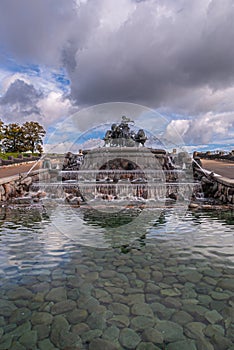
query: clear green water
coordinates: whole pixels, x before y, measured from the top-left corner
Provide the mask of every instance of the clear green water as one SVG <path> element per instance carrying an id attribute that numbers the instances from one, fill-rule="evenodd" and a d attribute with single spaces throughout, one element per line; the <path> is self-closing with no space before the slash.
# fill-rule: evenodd
<path id="1" fill-rule="evenodd" d="M 234 349 L 234 223 L 233 212 L 188 212 L 183 216 L 175 216 L 171 211 L 149 212 L 138 220 L 125 214 L 120 224 L 119 217 L 110 217 L 79 208 L 70 210 L 65 207 L 60 209 L 59 214 L 52 210 L 49 215 L 39 208 L 15 209 L 0 208 L 0 349 L 103 349 L 177 349 L 181 350 L 198 349 Z"/>

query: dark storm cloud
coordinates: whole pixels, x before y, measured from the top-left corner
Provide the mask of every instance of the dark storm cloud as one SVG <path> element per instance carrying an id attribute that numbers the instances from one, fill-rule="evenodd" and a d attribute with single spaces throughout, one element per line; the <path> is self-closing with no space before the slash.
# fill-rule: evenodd
<path id="1" fill-rule="evenodd" d="M 96 19 L 95 12 L 96 4 L 78 5 L 74 0 L 20 0 L 3 0 L 0 4 L 0 35 L 1 41 L 5 48 L 23 60 L 34 60 L 38 63 L 50 64 L 51 66 L 61 64 L 61 55 L 64 50 L 69 49 L 70 44 L 82 46 L 87 39 L 90 32 L 90 28 L 94 29 Z M 76 44 L 73 43 L 75 38 Z"/>
<path id="2" fill-rule="evenodd" d="M 28 84 L 23 81 L 19 79 L 16 79 L 13 83 L 12 82 L 6 92 L 2 98 L 0 98 L 0 104 L 4 105 L 8 104 L 10 105 L 18 103 L 22 105 L 23 106 L 28 106 L 34 104 L 43 96 L 42 92 L 39 91 L 35 89 L 35 88 L 32 84 Z"/>
<path id="3" fill-rule="evenodd" d="M 180 57 L 179 69 L 186 74 L 186 79 L 190 84 L 208 84 L 212 87 L 217 88 L 222 88 L 234 83 L 234 46 L 230 44 L 234 41 L 234 2 L 230 0 L 221 1 L 217 0 L 212 0 L 208 6 L 203 21 L 201 21 L 200 26 L 196 28 L 196 32 L 191 39 L 192 43 L 189 45 L 185 45 L 184 49 L 180 52 L 179 59 Z"/>
<path id="4" fill-rule="evenodd" d="M 0 111 L 3 115 L 4 119 L 10 122 L 17 120 L 25 119 L 29 116 L 37 116 L 37 119 L 40 119 L 41 115 L 41 112 L 37 105 L 38 101 L 43 98 L 43 93 L 35 89 L 35 87 L 31 84 L 29 84 L 20 79 L 16 79 L 8 88 L 5 93 L 0 99 Z"/>
<path id="5" fill-rule="evenodd" d="M 77 67 L 71 78 L 73 96 L 83 103 L 90 104 L 115 100 L 119 101 L 124 100 L 149 104 L 154 107 L 169 105 L 172 100 L 182 94 L 184 89 L 197 89 L 207 85 L 212 89 L 224 88 L 233 84 L 234 74 L 234 46 L 230 44 L 234 41 L 234 9 L 231 5 L 231 1 L 224 1 L 221 8 L 220 2 L 213 1 L 205 8 L 200 3 L 201 9 L 194 12 L 192 6 L 186 5 L 181 15 L 174 12 L 168 14 L 157 14 L 156 4 L 143 3 L 137 7 L 128 20 L 115 32 L 102 38 L 102 33 L 97 34 L 98 45 L 93 41 L 89 48 L 77 55 Z M 186 101 L 182 101 L 188 109 Z"/>
<path id="6" fill-rule="evenodd" d="M 58 89 L 53 81 L 49 82 L 51 91 L 43 90 L 43 88 L 47 87 L 45 80 L 37 77 L 34 81 L 33 78 L 29 76 L 27 81 L 22 78 L 17 78 L 17 75 L 12 75 L 4 84 L 5 88 L 0 100 L 0 117 L 6 122 L 10 122 L 17 121 L 21 123 L 30 120 L 41 122 L 45 127 L 56 121 L 62 117 L 66 116 L 75 111 L 71 103 L 70 99 L 67 98 L 63 91 Z M 30 78 L 32 79 L 33 83 L 30 83 Z"/>
<path id="7" fill-rule="evenodd" d="M 209 113 L 229 112 L 233 110 L 234 56 L 234 0 L 199 0 L 195 1 L 179 0 L 147 0 L 143 1 L 131 0 L 76 0 L 2 0 L 0 4 L 0 38 L 4 47 L 22 59 L 29 59 L 38 64 L 45 64 L 54 67 L 62 66 L 66 68 L 71 82 L 71 96 L 78 106 L 92 105 L 103 102 L 120 101 L 141 103 L 165 111 L 196 116 Z"/>
<path id="8" fill-rule="evenodd" d="M 20 0 L 22 1 L 12 0 L 2 0 L 0 6 L 0 36 L 4 46 L 19 58 L 23 60 L 29 60 L 34 59 L 46 63 L 58 63 L 58 59 L 63 43 L 66 39 L 67 30 L 63 32 L 62 28 L 71 25 L 72 2 L 69 0 L 63 1 L 43 0 L 37 1 Z"/>

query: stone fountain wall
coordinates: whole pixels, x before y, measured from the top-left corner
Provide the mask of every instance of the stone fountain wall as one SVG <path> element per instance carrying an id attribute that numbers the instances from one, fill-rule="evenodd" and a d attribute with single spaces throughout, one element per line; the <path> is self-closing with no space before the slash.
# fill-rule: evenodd
<path id="1" fill-rule="evenodd" d="M 111 148 L 105 147 L 107 148 L 102 148 L 90 150 L 84 158 L 84 161 L 82 165 L 81 169 L 90 170 L 98 170 L 102 168 L 105 164 L 109 162 L 119 158 L 128 160 L 135 164 L 141 168 L 143 167 L 149 169 L 154 169 L 159 166 L 154 155 L 146 148 L 130 147 L 126 148 L 116 147 L 109 147 Z"/>
<path id="2" fill-rule="evenodd" d="M 85 155 L 83 163 L 80 168 L 80 170 L 88 171 L 92 172 L 94 170 L 98 171 L 103 169 L 108 170 L 108 166 L 110 170 L 121 170 L 125 171 L 132 170 L 137 170 L 140 172 L 154 171 L 158 171 L 163 181 L 165 176 L 163 170 L 167 170 L 170 168 L 167 162 L 167 158 L 165 150 L 158 150 L 158 152 L 145 147 L 107 147 L 105 148 L 100 148 L 91 150 Z"/>
<path id="3" fill-rule="evenodd" d="M 40 180 L 47 180 L 51 177 L 50 176 L 48 169 L 41 169 L 33 171 L 28 175 L 26 174 L 12 176 L 0 179 L 0 202 L 3 202 L 11 200 L 11 199 L 24 196 L 29 190 L 32 183 L 37 182 Z"/>
<path id="4" fill-rule="evenodd" d="M 194 174 L 195 178 L 199 180 L 200 181 L 202 190 L 205 198 L 210 198 L 215 200 L 220 203 L 234 205 L 234 180 L 230 179 L 220 176 L 209 174 L 211 175 L 206 175 L 200 169 L 196 168 L 195 167 Z"/>

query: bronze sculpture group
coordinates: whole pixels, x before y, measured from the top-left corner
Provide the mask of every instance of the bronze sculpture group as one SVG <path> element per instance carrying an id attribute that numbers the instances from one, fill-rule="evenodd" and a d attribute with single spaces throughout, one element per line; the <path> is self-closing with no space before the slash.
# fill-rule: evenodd
<path id="1" fill-rule="evenodd" d="M 111 129 L 112 130 L 107 130 L 107 131 L 104 138 L 105 144 L 105 146 L 118 147 L 116 146 L 123 147 L 132 147 L 142 145 L 143 147 L 145 143 L 147 139 L 147 138 L 143 129 L 139 129 L 137 133 L 136 134 L 134 130 L 130 130 L 129 123 L 133 121 L 128 118 L 124 116 L 123 115 L 121 123 L 119 125 L 115 124 L 112 124 Z"/>

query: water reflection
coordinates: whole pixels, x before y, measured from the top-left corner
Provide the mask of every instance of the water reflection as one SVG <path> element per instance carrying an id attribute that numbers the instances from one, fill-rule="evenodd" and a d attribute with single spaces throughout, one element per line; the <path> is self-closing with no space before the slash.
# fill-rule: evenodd
<path id="1" fill-rule="evenodd" d="M 10 266 L 17 266 L 24 270 L 30 266 L 36 264 L 40 267 L 48 267 L 70 255 L 68 249 L 79 249 L 85 246 L 100 248 L 108 248 L 135 247 L 139 244 L 153 244 L 157 245 L 167 241 L 170 246 L 176 246 L 179 250 L 189 249 L 193 255 L 198 253 L 207 256 L 234 261 L 233 248 L 233 212 L 189 212 L 184 216 L 180 216 L 178 212 L 169 209 L 161 210 L 136 208 L 127 208 L 123 211 L 112 213 L 100 212 L 86 206 L 79 208 L 63 207 L 59 206 L 58 210 L 54 208 L 46 212 L 41 208 L 0 208 L 0 246 L 1 252 L 0 261 L 2 270 Z"/>
<path id="2" fill-rule="evenodd" d="M 95 227 L 95 226 L 99 226 L 105 228 L 115 228 L 130 223 L 140 214 L 141 210 L 140 208 L 136 208 L 121 210 L 120 212 L 114 213 L 113 214 L 108 212 L 101 212 L 92 208 L 83 208 L 83 219 L 86 223 Z"/>
<path id="3" fill-rule="evenodd" d="M 0 317 L 3 335 L 0 339 L 0 348 L 14 349 L 22 348 L 21 343 L 30 335 L 31 348 L 41 348 L 49 344 L 50 348 L 69 349 L 92 349 L 96 343 L 90 336 L 95 333 L 101 344 L 107 335 L 109 348 L 116 344 L 120 348 L 125 349 L 124 332 L 130 332 L 144 350 L 147 331 L 154 329 L 160 337 L 155 340 L 151 337 L 151 348 L 156 346 L 162 349 L 184 346 L 195 349 L 205 348 L 219 350 L 221 343 L 225 341 L 226 350 L 234 340 L 231 320 L 234 288 L 233 282 L 234 254 L 233 226 L 229 222 L 229 213 L 224 214 L 228 221 L 220 218 L 220 213 L 215 219 L 206 212 L 189 212 L 183 217 L 168 209 L 163 211 L 145 210 L 139 213 L 126 210 L 121 221 L 117 214 L 113 216 L 96 212 L 87 208 L 73 208 L 64 206 L 57 211 L 55 207 L 46 215 L 40 208 L 1 210 L 0 241 L 1 254 L 0 259 Z M 190 323 L 199 324 L 202 331 L 191 340 L 188 332 Z M 59 331 L 57 320 L 64 320 Z M 43 318 L 49 324 L 41 325 Z M 63 230 L 59 230 L 59 225 L 64 225 Z"/>
<path id="4" fill-rule="evenodd" d="M 230 225 L 234 225 L 234 211 L 232 210 L 208 210 L 205 212 L 205 216 L 210 218 L 214 220 L 218 220 L 222 221 L 225 226 L 225 224 Z M 204 216 L 204 212 L 202 211 L 194 211 L 196 212 L 192 212 L 193 219 L 194 218 L 196 218 L 199 222 L 199 218 L 205 217 Z"/>
<path id="5" fill-rule="evenodd" d="M 7 206 L 5 207 L 0 207 L 0 227 L 4 226 L 6 222 L 7 224 L 8 222 L 8 228 L 11 222 L 12 228 L 17 227 L 21 227 L 29 228 L 33 227 L 37 223 L 43 222 L 44 220 L 47 222 L 49 221 L 49 217 L 46 212 L 45 212 L 41 206 L 35 207 L 20 207 L 12 208 Z"/>
<path id="6" fill-rule="evenodd" d="M 24 208 L 20 207 L 15 209 L 9 208 L 1 208 L 0 233 L 0 247 L 1 251 L 0 260 L 0 274 L 4 277 L 18 277 L 23 274 L 29 274 L 33 271 L 39 274 L 44 270 L 56 265 L 59 260 L 56 255 L 56 251 L 60 250 L 60 258 L 64 254 L 63 243 L 63 239 L 60 239 L 58 231 L 55 235 L 53 230 L 51 230 L 49 235 L 46 229 L 50 224 L 50 220 L 48 216 L 43 210 L 42 208 Z"/>

